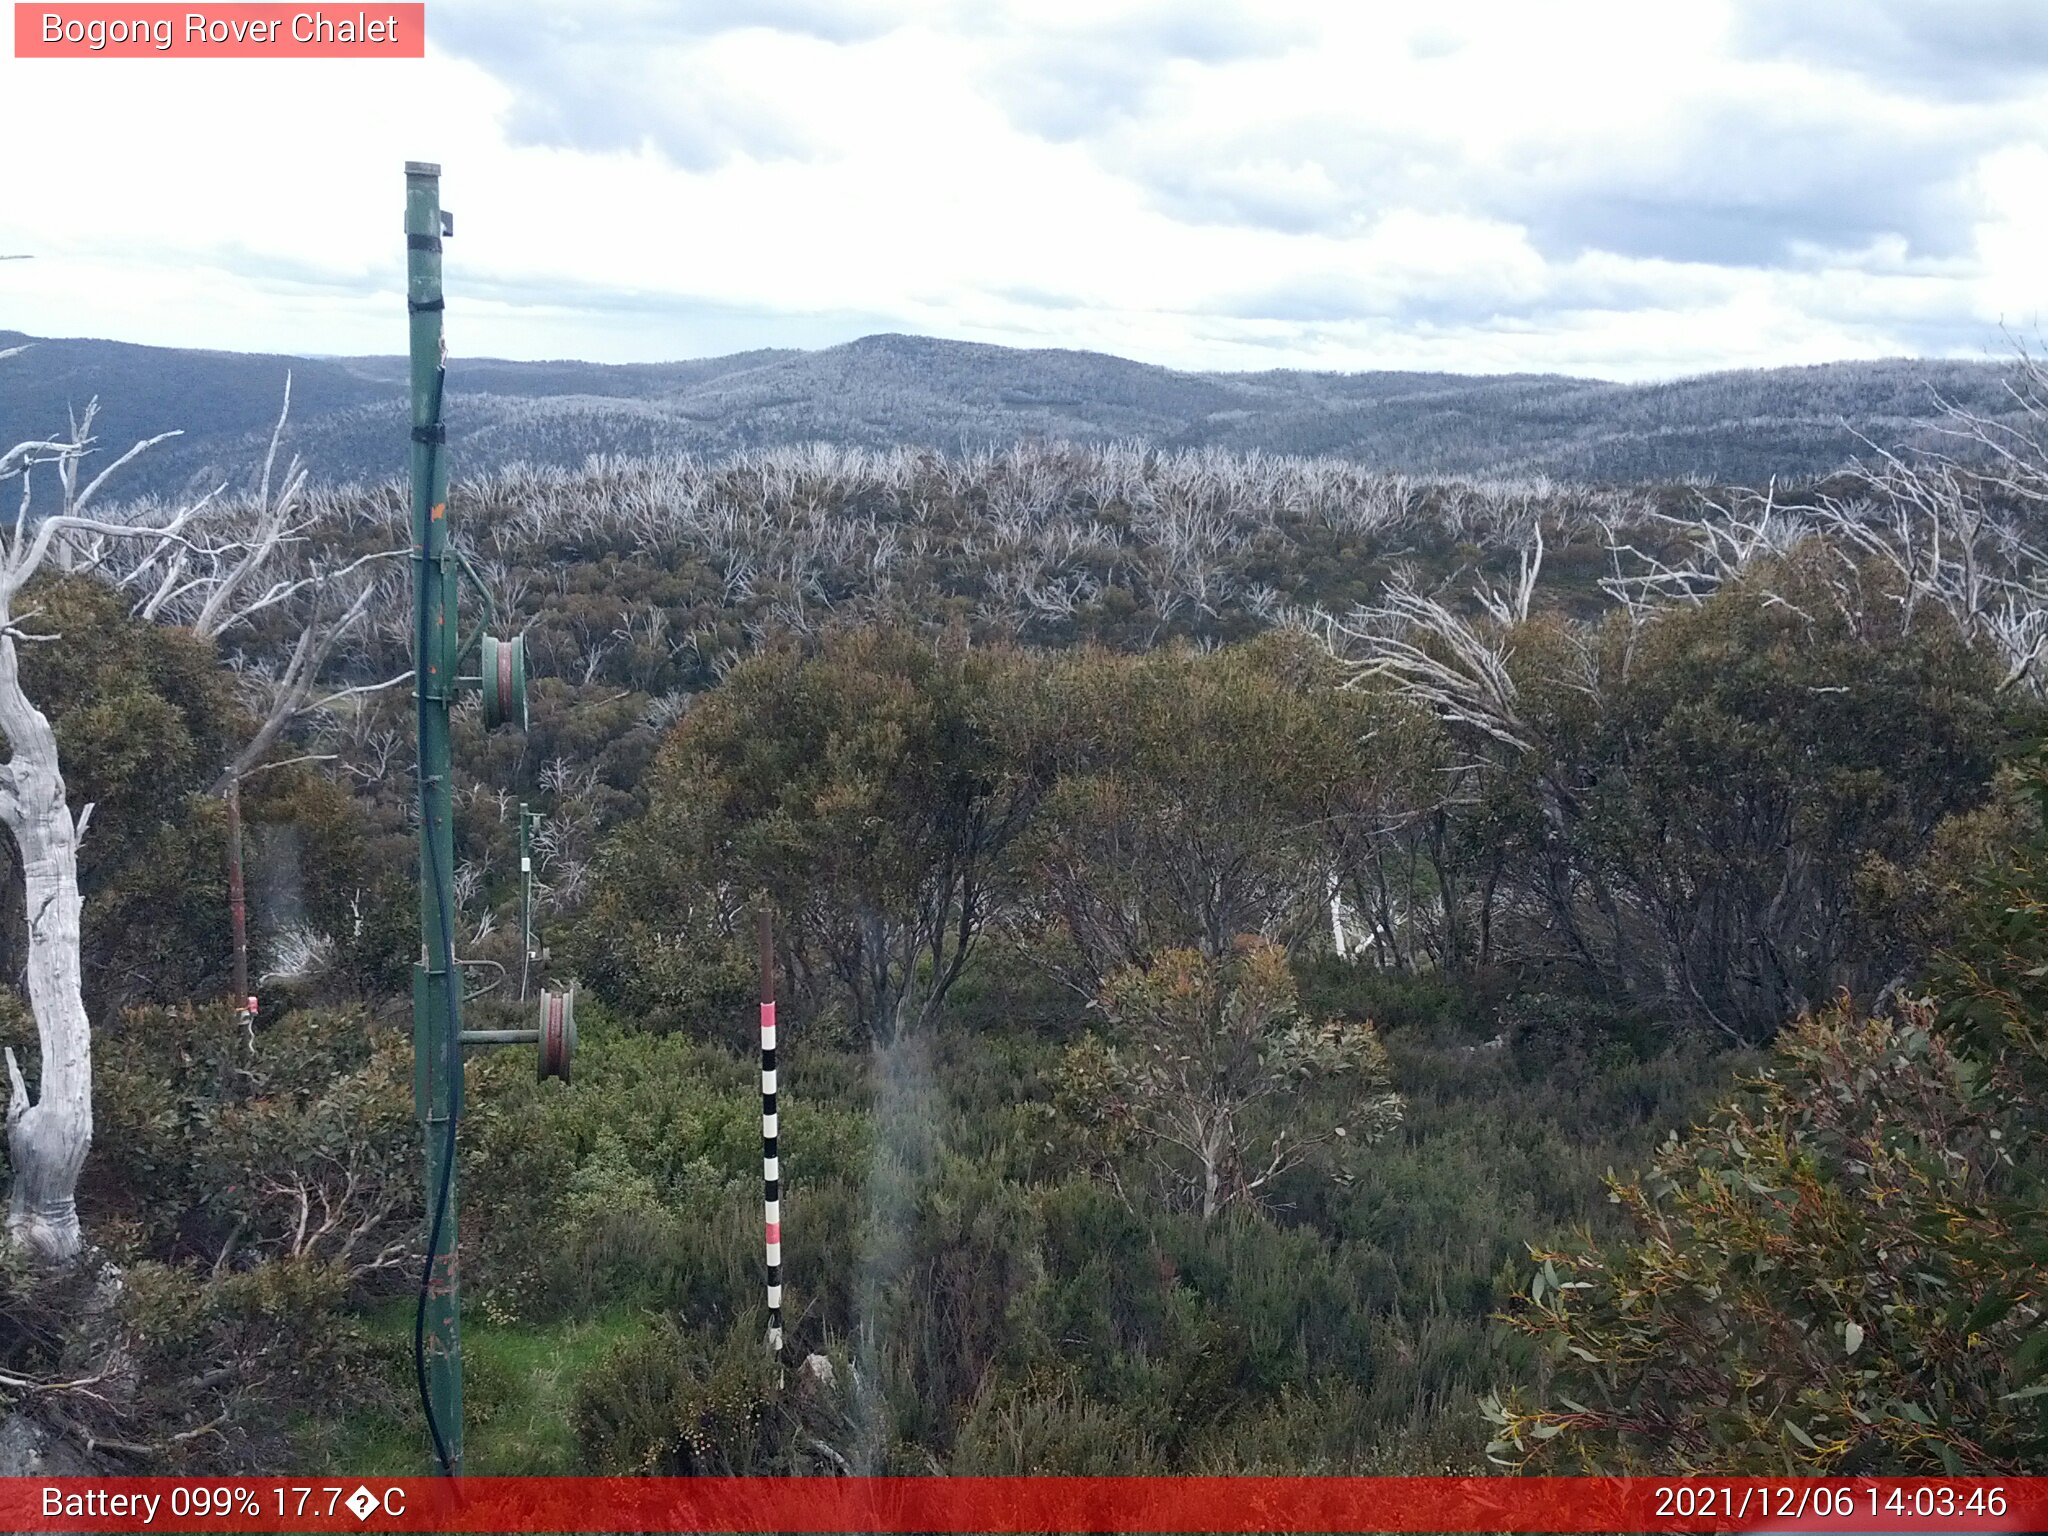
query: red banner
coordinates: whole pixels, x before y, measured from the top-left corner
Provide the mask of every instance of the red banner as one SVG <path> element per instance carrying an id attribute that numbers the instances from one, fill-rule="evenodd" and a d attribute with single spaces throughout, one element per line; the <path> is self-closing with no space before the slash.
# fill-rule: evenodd
<path id="1" fill-rule="evenodd" d="M 425 4 L 418 0 L 350 7 L 255 3 L 217 3 L 188 6 L 154 3 L 39 3 L 17 0 L 14 6 L 14 51 L 16 58 L 424 58 Z"/>
<path id="2" fill-rule="evenodd" d="M 1096 1532 L 1971 1532 L 2048 1530 L 2048 1478 L 1983 1479 L 1523 1478 L 1019 1478 L 337 1479 L 0 1479 L 0 1528 L 10 1531 L 425 1532 L 822 1532 L 965 1533 Z"/>

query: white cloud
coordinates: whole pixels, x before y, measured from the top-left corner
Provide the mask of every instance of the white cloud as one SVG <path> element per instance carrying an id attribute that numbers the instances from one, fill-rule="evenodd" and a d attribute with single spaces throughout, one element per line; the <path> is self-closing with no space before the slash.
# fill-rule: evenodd
<path id="1" fill-rule="evenodd" d="M 780 0 L 562 7 L 488 0 L 429 0 L 429 59 L 413 62 L 0 60 L 0 139 L 26 147 L 35 192 L 0 205 L 0 250 L 34 250 L 36 261 L 0 264 L 0 328 L 278 351 L 394 351 L 400 343 L 400 162 L 440 159 L 458 235 L 448 248 L 452 341 L 467 352 L 628 360 L 830 342 L 885 327 L 1015 344 L 1095 347 L 1181 367 L 1390 367 L 1578 371 L 1623 378 L 1898 352 L 1996 353 L 1999 325 L 2037 326 L 2048 79 L 2024 54 L 2039 30 L 2024 7 L 1969 0 L 1953 33 L 1930 35 L 1906 0 L 1883 0 L 1861 33 L 1837 0 L 1708 0 L 1672 7 L 1589 0 L 1538 7 L 1480 0 L 1394 7 L 1284 0 L 1228 5 Z M 1957 89 L 1972 60 L 2001 52 L 1994 92 Z"/>

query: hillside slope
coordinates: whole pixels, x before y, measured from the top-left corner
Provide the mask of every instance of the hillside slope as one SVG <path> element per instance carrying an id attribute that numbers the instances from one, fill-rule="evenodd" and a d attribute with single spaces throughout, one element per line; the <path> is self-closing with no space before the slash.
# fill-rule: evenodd
<path id="1" fill-rule="evenodd" d="M 1750 482 L 1829 471 L 1862 452 L 1862 437 L 1889 446 L 1923 437 L 1942 397 L 1993 414 L 2005 404 L 2000 364 L 1901 360 L 1724 373 L 1644 386 L 1547 375 L 1468 376 L 1415 373 L 1186 373 L 1096 353 L 1016 348 L 881 334 L 817 352 L 766 350 L 677 363 L 634 365 L 453 359 L 448 418 L 459 465 L 471 469 L 521 460 L 573 466 L 592 454 L 702 453 L 814 440 L 852 446 L 972 447 L 1027 438 L 1119 440 L 1351 458 L 1390 471 L 1610 482 L 1693 476 Z M 0 423 L 22 436 L 99 397 L 101 439 L 111 446 L 177 426 L 184 435 L 155 452 L 128 484 L 161 492 L 246 471 L 274 417 L 287 371 L 293 379 L 294 442 L 323 480 L 380 479 L 402 466 L 405 363 L 401 358 L 310 358 L 158 348 L 91 340 L 40 340 L 0 369 Z M 0 347 L 32 339 L 0 330 Z"/>

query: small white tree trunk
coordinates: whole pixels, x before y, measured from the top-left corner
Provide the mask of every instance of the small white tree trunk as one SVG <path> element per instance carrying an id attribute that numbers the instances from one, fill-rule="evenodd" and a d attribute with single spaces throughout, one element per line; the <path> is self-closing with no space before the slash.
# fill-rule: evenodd
<path id="1" fill-rule="evenodd" d="M 23 866 L 28 934 L 27 985 L 40 1043 L 40 1093 L 33 1104 L 11 1047 L 5 1052 L 11 1087 L 6 1126 L 13 1176 L 8 1223 L 10 1241 L 42 1260 L 61 1263 L 77 1256 L 83 1243 L 74 1199 L 77 1180 L 92 1137 L 90 1029 L 82 998 L 77 844 L 90 808 L 74 820 L 67 804 L 53 728 L 20 688 L 15 638 L 0 630 L 0 730 L 12 755 L 0 776 L 0 814 L 17 846 Z"/>

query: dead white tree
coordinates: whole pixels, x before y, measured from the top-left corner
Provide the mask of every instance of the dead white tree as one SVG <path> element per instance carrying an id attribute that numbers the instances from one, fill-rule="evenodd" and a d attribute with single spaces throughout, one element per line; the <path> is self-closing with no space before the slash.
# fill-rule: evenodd
<path id="1" fill-rule="evenodd" d="M 10 757 L 0 768 L 0 814 L 21 860 L 27 923 L 26 988 L 38 1035 L 41 1074 L 34 1099 L 11 1047 L 4 1053 L 11 1085 L 6 1124 L 13 1177 L 8 1222 L 10 1241 L 39 1260 L 61 1263 L 75 1258 L 83 1248 L 74 1192 L 93 1134 L 90 1029 L 82 992 L 78 852 L 93 806 L 70 809 L 53 725 L 24 688 L 19 665 L 22 644 L 62 642 L 62 636 L 35 631 L 33 610 L 20 609 L 25 587 L 46 569 L 96 577 L 142 592 L 138 613 L 192 626 L 213 637 L 300 594 L 326 594 L 354 568 L 275 570 L 296 538 L 292 519 L 303 477 L 293 465 L 280 495 L 271 496 L 269 461 L 254 518 L 223 519 L 215 493 L 177 506 L 150 504 L 118 516 L 97 515 L 94 502 L 115 472 L 173 432 L 142 440 L 86 479 L 96 447 L 91 406 L 59 437 L 29 439 L 0 453 L 0 487 L 20 481 L 11 528 L 0 539 L 0 730 Z M 263 748 L 306 703 L 314 676 L 339 635 L 335 625 L 313 623 L 259 736 Z M 39 513 L 32 502 L 38 486 L 55 484 L 55 507 Z M 342 629 L 361 615 L 366 594 L 342 605 Z"/>
<path id="2" fill-rule="evenodd" d="M 176 545 L 201 507 L 194 504 L 154 524 L 128 524 L 92 517 L 88 509 L 110 473 L 160 439 L 144 440 L 80 489 L 79 476 L 90 449 L 91 410 L 64 438 L 26 440 L 0 455 L 0 486 L 17 479 L 22 483 L 12 528 L 0 553 L 0 729 L 11 755 L 0 771 L 0 815 L 16 845 L 22 865 L 28 936 L 26 982 L 40 1046 L 40 1090 L 33 1102 L 12 1047 L 4 1053 L 11 1085 L 6 1124 L 13 1176 L 8 1223 L 10 1238 L 18 1247 L 47 1262 L 69 1261 L 83 1246 L 74 1199 L 77 1179 L 92 1138 L 90 1029 L 82 997 L 77 849 L 93 810 L 89 803 L 74 814 L 68 804 L 53 725 L 24 691 L 19 670 L 19 645 L 60 638 L 23 629 L 34 615 L 16 613 L 22 589 L 57 554 L 64 565 L 79 541 L 136 540 L 155 547 Z M 37 469 L 52 468 L 61 498 L 54 512 L 31 519 L 31 492 Z"/>
<path id="3" fill-rule="evenodd" d="M 2005 418 L 1989 417 L 1943 401 L 1935 431 L 1948 447 L 1895 452 L 1865 438 L 1866 462 L 1840 486 L 1820 486 L 1808 501 L 1781 502 L 1775 484 L 1717 501 L 1704 496 L 1691 517 L 1653 516 L 1638 526 L 1676 546 L 1676 554 L 1641 548 L 1609 521 L 1607 542 L 1616 566 L 1602 586 L 1638 619 L 1671 601 L 1699 602 L 1762 563 L 1782 561 L 1810 544 L 1832 556 L 1839 572 L 1829 585 L 1841 614 L 1855 624 L 1877 603 L 1897 604 L 1908 628 L 1922 611 L 1941 610 L 1963 634 L 1987 647 L 2005 666 L 2004 687 L 2039 693 L 2048 687 L 2042 664 L 2048 653 L 2048 552 L 2035 533 L 2048 496 L 2048 370 L 2023 353 L 2008 389 L 2013 407 Z M 1878 591 L 1866 591 L 1857 574 L 1864 568 L 1876 573 Z M 1767 604 L 1787 601 L 1768 587 L 1758 595 Z"/>
<path id="4" fill-rule="evenodd" d="M 1403 577 L 1390 582 L 1379 602 L 1328 623 L 1332 653 L 1353 664 L 1352 686 L 1385 679 L 1399 695 L 1421 705 L 1448 724 L 1471 728 L 1519 753 L 1531 752 L 1530 728 L 1523 719 L 1518 685 L 1511 670 L 1515 623 L 1527 618 L 1527 602 L 1540 566 L 1540 553 L 1526 561 L 1515 591 L 1504 595 L 1482 587 L 1480 597 L 1492 622 L 1464 615 L 1436 595 L 1420 592 Z"/>
<path id="5" fill-rule="evenodd" d="M 290 411 L 290 379 L 287 375 L 282 409 L 273 429 L 253 501 L 228 503 L 212 500 L 194 516 L 185 538 L 141 550 L 103 539 L 92 564 L 108 579 L 138 595 L 133 610 L 141 618 L 180 625 L 215 643 L 275 610 L 288 613 L 300 634 L 280 666 L 267 658 L 243 669 L 244 693 L 258 720 L 257 728 L 209 787 L 212 794 L 224 794 L 266 757 L 281 735 L 299 719 L 349 697 L 408 682 L 410 674 L 321 694 L 319 683 L 338 647 L 359 627 L 378 591 L 373 568 L 405 551 L 379 550 L 334 567 L 305 554 L 318 516 L 307 507 L 307 470 L 295 456 L 277 473 L 278 458 Z"/>

